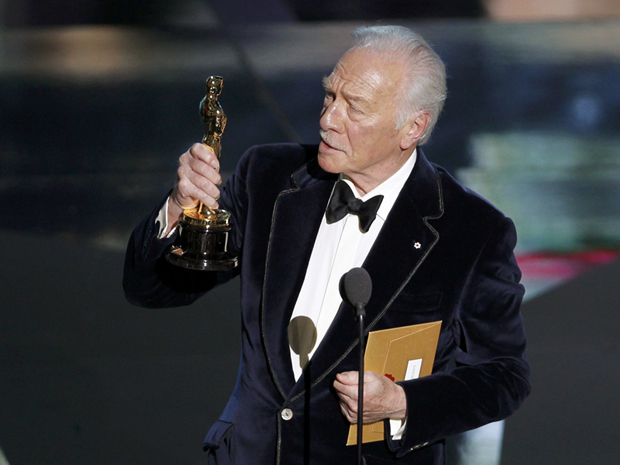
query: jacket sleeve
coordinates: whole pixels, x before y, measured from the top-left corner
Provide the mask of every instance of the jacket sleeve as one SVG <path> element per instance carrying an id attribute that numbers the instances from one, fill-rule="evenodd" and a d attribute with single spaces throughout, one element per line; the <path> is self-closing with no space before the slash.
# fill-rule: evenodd
<path id="1" fill-rule="evenodd" d="M 159 225 L 156 221 L 157 215 L 166 201 L 167 196 L 134 230 L 130 238 L 126 252 L 124 269 L 123 286 L 126 298 L 132 304 L 148 308 L 159 308 L 185 306 L 192 303 L 205 293 L 216 286 L 229 280 L 239 273 L 239 267 L 225 271 L 204 271 L 188 270 L 169 264 L 165 259 L 165 253 L 178 237 L 178 231 L 169 238 L 157 239 Z M 231 213 L 233 230 L 229 235 L 229 251 L 240 254 L 243 241 L 247 203 L 244 185 L 246 163 L 242 158 L 234 175 L 229 178 L 221 191 L 220 207 Z"/>
<path id="2" fill-rule="evenodd" d="M 399 383 L 405 388 L 408 412 L 406 431 L 400 443 L 388 439 L 389 444 L 399 457 L 446 437 L 505 418 L 517 409 L 530 392 L 529 377 L 529 365 L 525 358 L 526 340 L 522 316 L 519 309 L 524 290 L 519 283 L 521 275 L 512 251 L 516 243 L 516 232 L 511 220 L 503 217 L 480 251 L 471 269 L 457 309 L 454 327 L 456 343 L 460 350 L 456 357 L 456 367 L 448 372 L 441 372 L 419 379 Z"/>

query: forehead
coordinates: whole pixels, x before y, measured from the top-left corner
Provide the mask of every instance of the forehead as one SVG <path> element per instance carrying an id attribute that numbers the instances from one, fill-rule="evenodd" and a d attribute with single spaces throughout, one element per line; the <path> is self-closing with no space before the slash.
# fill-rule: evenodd
<path id="1" fill-rule="evenodd" d="M 368 97 L 375 94 L 384 95 L 394 95 L 399 88 L 404 76 L 404 68 L 402 60 L 394 59 L 390 56 L 366 49 L 353 49 L 346 53 L 335 66 L 330 76 L 324 79 L 324 86 L 329 90 L 346 92 Z"/>

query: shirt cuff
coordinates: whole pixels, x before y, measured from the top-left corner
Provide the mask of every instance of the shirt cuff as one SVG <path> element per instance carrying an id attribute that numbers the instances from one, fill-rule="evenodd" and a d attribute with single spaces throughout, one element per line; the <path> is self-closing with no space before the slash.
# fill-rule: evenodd
<path id="1" fill-rule="evenodd" d="M 170 200 L 170 196 L 168 198 L 160 210 L 154 222 L 157 224 L 159 223 L 159 230 L 157 235 L 157 239 L 166 239 L 171 237 L 178 227 L 174 226 L 168 234 L 164 234 L 168 227 L 168 220 L 167 222 L 168 214 L 168 204 Z"/>
<path id="2" fill-rule="evenodd" d="M 389 423 L 389 430 L 388 434 L 390 434 L 393 440 L 399 440 L 401 439 L 406 427 L 406 419 L 404 420 L 399 419 L 393 420 L 395 419 L 390 419 L 388 425 Z M 392 434 L 392 431 L 396 431 L 396 432 Z"/>

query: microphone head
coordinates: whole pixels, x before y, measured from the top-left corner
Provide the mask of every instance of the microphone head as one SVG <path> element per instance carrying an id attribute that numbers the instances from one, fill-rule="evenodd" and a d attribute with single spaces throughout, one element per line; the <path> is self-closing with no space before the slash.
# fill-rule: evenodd
<path id="1" fill-rule="evenodd" d="M 361 305 L 362 307 L 366 305 L 370 299 L 372 292 L 372 284 L 370 276 L 366 270 L 362 268 L 353 268 L 342 276 L 339 285 L 340 293 L 344 301 L 355 308 Z"/>

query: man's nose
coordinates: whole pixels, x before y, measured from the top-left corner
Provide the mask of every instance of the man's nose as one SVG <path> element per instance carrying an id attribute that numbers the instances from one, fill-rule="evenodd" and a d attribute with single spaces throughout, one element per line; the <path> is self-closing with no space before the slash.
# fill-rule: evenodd
<path id="1" fill-rule="evenodd" d="M 342 120 L 340 113 L 340 106 L 336 101 L 332 101 L 328 106 L 323 109 L 320 120 L 320 128 L 324 130 L 332 130 L 337 131 L 340 127 Z"/>

